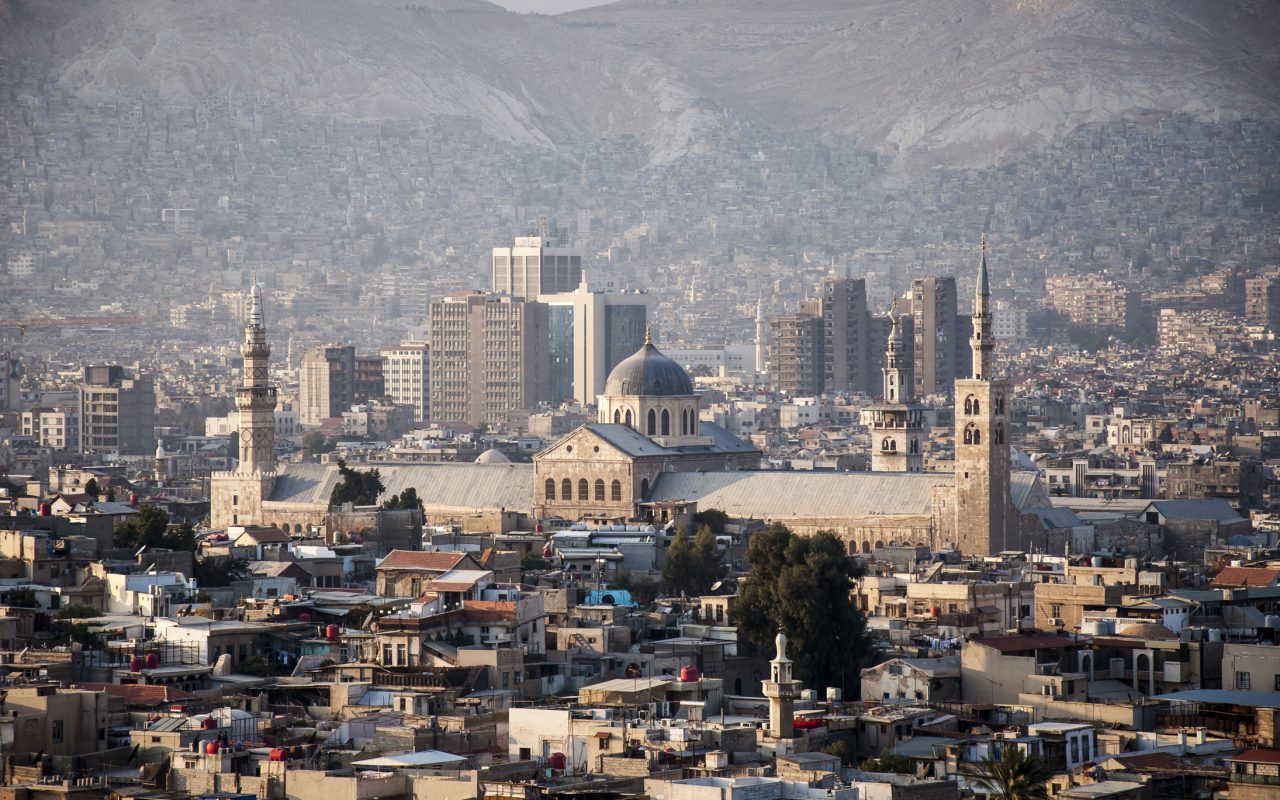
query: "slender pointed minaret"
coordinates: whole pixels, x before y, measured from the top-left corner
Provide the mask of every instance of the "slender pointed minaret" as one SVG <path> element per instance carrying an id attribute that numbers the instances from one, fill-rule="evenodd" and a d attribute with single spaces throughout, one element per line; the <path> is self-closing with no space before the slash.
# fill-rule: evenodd
<path id="1" fill-rule="evenodd" d="M 769 702 L 769 737 L 780 739 L 789 739 L 795 737 L 794 720 L 794 703 L 801 690 L 801 683 L 792 678 L 792 663 L 786 654 L 787 638 L 780 629 L 775 639 L 776 651 L 775 657 L 770 663 L 770 679 L 762 682 L 763 691 Z"/>
<path id="2" fill-rule="evenodd" d="M 263 503 L 268 498 L 276 477 L 274 448 L 277 390 L 269 381 L 269 360 L 271 349 L 267 339 L 261 287 L 255 280 L 248 297 L 250 301 L 241 350 L 243 361 L 242 382 L 236 391 L 236 405 L 238 412 L 239 462 L 235 471 L 214 473 L 211 478 L 210 527 L 223 530 L 229 526 L 259 524 L 263 522 Z"/>
<path id="3" fill-rule="evenodd" d="M 990 288 L 984 236 L 981 243 L 980 261 L 975 292 L 971 339 L 973 378 L 958 380 L 955 385 L 955 471 L 956 491 L 954 543 L 964 553 L 988 555 L 1021 546 L 1010 492 L 1010 446 L 1007 440 L 1008 430 L 1007 404 L 1010 393 L 1008 382 L 995 378 L 992 365 L 993 347 Z"/>
<path id="4" fill-rule="evenodd" d="M 905 357 L 896 294 L 889 312 L 890 332 L 886 346 L 883 374 L 883 400 L 871 408 L 872 472 L 923 472 L 924 409 L 913 402 L 913 383 Z"/>
<path id="5" fill-rule="evenodd" d="M 764 313 L 764 305 L 762 294 L 758 299 L 757 303 L 755 323 L 756 327 L 755 342 L 755 372 L 762 375 L 766 370 L 766 345 L 767 323 Z"/>

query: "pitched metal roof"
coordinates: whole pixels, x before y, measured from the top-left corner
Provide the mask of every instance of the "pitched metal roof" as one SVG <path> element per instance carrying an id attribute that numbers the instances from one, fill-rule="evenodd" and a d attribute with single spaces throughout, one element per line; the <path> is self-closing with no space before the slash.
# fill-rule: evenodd
<path id="1" fill-rule="evenodd" d="M 801 471 L 745 471 L 741 472 L 668 473 L 660 475 L 650 493 L 649 500 L 657 502 L 696 501 L 700 508 L 716 508 L 735 518 L 784 520 L 789 517 L 820 517 L 865 516 L 881 514 L 931 516 L 933 488 L 953 485 L 953 475 L 934 473 L 825 473 Z"/>
<path id="2" fill-rule="evenodd" d="M 1241 522 L 1244 518 L 1223 498 L 1204 498 L 1200 499 L 1170 500 L 1152 500 L 1147 508 L 1155 508 L 1164 518 L 1172 520 L 1213 520 L 1221 522 Z"/>
<path id="3" fill-rule="evenodd" d="M 487 464 L 461 463 L 435 464 L 370 464 L 352 465 L 359 470 L 378 469 L 385 488 L 380 500 L 413 487 L 428 509 L 483 510 L 499 508 L 520 511 L 531 510 L 533 503 L 533 464 Z M 268 502 L 321 506 L 326 506 L 339 478 L 337 464 L 289 464 L 273 485 Z"/>
<path id="4" fill-rule="evenodd" d="M 674 454 L 747 454 L 760 452 L 755 447 L 730 433 L 714 423 L 699 421 L 699 436 L 712 438 L 712 443 L 708 445 L 691 445 L 675 447 L 664 447 L 638 431 L 625 425 L 610 423 L 588 423 L 584 427 L 628 455 L 635 457 L 646 456 L 664 456 Z"/>

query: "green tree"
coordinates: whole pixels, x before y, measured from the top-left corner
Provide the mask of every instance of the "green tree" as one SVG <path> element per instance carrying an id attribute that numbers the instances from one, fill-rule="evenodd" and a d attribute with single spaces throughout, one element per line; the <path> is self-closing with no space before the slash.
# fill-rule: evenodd
<path id="1" fill-rule="evenodd" d="M 101 612 L 94 607 L 82 604 L 71 604 L 61 609 L 58 614 L 58 618 L 62 620 L 71 620 L 93 618 L 101 616 Z"/>
<path id="2" fill-rule="evenodd" d="M 841 687 L 850 697 L 859 683 L 860 669 L 872 660 L 872 645 L 866 629 L 866 620 L 850 598 L 854 578 L 859 576 L 855 562 L 846 553 L 839 539 L 828 531 L 809 536 L 796 536 L 786 527 L 778 523 L 752 535 L 746 556 L 751 568 L 741 581 L 733 620 L 749 641 L 768 654 L 778 630 L 783 630 L 789 638 L 789 656 L 794 662 L 796 676 L 810 687 Z"/>
<path id="3" fill-rule="evenodd" d="M 530 551 L 525 553 L 522 557 L 521 562 L 521 571 L 532 571 L 545 570 L 551 567 L 551 563 L 537 552 Z"/>
<path id="4" fill-rule="evenodd" d="M 20 587 L 8 591 L 4 600 L 5 604 L 13 607 L 22 608 L 39 608 L 39 603 L 35 591 L 27 587 Z"/>
<path id="5" fill-rule="evenodd" d="M 1004 747 L 1000 755 L 990 755 L 976 765 L 977 771 L 974 780 L 976 784 L 986 790 L 991 800 L 1044 800 L 1047 796 L 1046 783 L 1050 776 L 1049 770 L 1037 757 L 1025 754 L 1021 749 L 1010 744 Z"/>
<path id="6" fill-rule="evenodd" d="M 334 507 L 349 503 L 362 506 L 375 505 L 385 488 L 380 478 L 380 472 L 376 469 L 363 472 L 349 468 L 344 460 L 338 460 L 340 480 L 335 486 L 330 496 L 330 506 Z"/>
<path id="7" fill-rule="evenodd" d="M 729 521 L 729 516 L 724 512 L 718 509 L 709 509 L 695 513 L 692 522 L 695 527 L 709 526 L 714 534 L 722 534 Z"/>
<path id="8" fill-rule="evenodd" d="M 96 500 L 100 493 L 99 486 L 95 478 L 91 478 L 84 484 L 84 493 L 88 495 Z"/>
<path id="9" fill-rule="evenodd" d="M 424 508 L 423 502 L 417 494 L 415 487 L 408 487 L 403 492 L 398 495 L 393 495 L 383 504 L 385 509 L 392 510 L 417 510 L 422 511 Z"/>
<path id="10" fill-rule="evenodd" d="M 308 457 L 313 457 L 323 453 L 332 452 L 335 448 L 334 443 L 317 430 L 312 430 L 303 435 L 302 440 L 302 447 L 304 454 Z"/>
<path id="11" fill-rule="evenodd" d="M 877 756 L 868 758 L 863 762 L 862 769 L 869 772 L 894 773 L 911 775 L 915 774 L 915 764 L 909 757 L 890 753 L 886 748 Z"/>
<path id="12" fill-rule="evenodd" d="M 249 574 L 249 564 L 247 560 L 216 556 L 212 557 L 197 558 L 193 565 L 193 577 L 200 588 L 228 587 L 235 581 L 245 579 Z"/>
<path id="13" fill-rule="evenodd" d="M 138 513 L 116 527 L 114 533 L 114 542 L 116 547 L 135 549 L 145 546 L 149 548 L 161 548 L 182 551 L 193 551 L 195 546 L 195 531 L 189 523 L 178 525 L 171 524 L 169 515 L 161 508 L 154 506 L 143 506 Z"/>
<path id="14" fill-rule="evenodd" d="M 726 573 L 713 531 L 709 526 L 703 525 L 691 541 L 687 529 L 679 529 L 668 547 L 663 572 L 663 584 L 666 591 L 692 596 L 706 593 L 715 582 L 723 578 Z"/>

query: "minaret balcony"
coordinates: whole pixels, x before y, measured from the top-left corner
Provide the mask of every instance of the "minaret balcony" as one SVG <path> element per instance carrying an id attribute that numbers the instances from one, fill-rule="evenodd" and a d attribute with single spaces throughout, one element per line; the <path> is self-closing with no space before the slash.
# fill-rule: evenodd
<path id="1" fill-rule="evenodd" d="M 274 410 L 277 402 L 277 387 L 256 387 L 239 387 L 236 391 L 236 399 L 237 407 L 244 408 L 268 408 Z"/>

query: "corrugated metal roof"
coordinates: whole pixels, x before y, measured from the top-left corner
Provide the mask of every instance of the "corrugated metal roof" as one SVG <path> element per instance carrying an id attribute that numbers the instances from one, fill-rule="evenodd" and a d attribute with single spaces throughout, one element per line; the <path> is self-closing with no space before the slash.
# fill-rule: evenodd
<path id="1" fill-rule="evenodd" d="M 717 508 L 734 518 L 783 519 L 789 517 L 833 517 L 883 514 L 928 516 L 932 514 L 932 494 L 935 487 L 953 485 L 951 474 L 925 473 L 823 473 L 794 471 L 760 471 L 752 472 L 663 473 L 650 492 L 650 500 L 660 502 L 696 501 L 701 508 Z"/>
<path id="2" fill-rule="evenodd" d="M 1244 518 L 1223 498 L 1203 498 L 1199 499 L 1162 500 L 1151 501 L 1149 508 L 1153 507 L 1164 517 L 1171 520 L 1213 520 L 1221 522 L 1240 522 Z"/>
<path id="3" fill-rule="evenodd" d="M 373 464 L 352 465 L 359 470 L 378 469 L 385 489 L 381 499 L 413 487 L 427 508 L 470 510 L 506 509 L 527 512 L 533 505 L 533 464 L 485 464 L 463 463 L 435 464 Z M 337 464 L 290 464 L 275 482 L 269 498 L 270 502 L 325 506 L 338 480 Z"/>
<path id="4" fill-rule="evenodd" d="M 609 423 L 589 423 L 584 427 L 630 456 L 658 456 L 676 454 L 708 454 L 721 453 L 744 454 L 759 452 L 754 446 L 733 435 L 723 428 L 711 422 L 699 421 L 699 435 L 713 439 L 711 445 L 695 445 L 675 447 L 663 447 L 636 430 L 625 425 Z"/>

